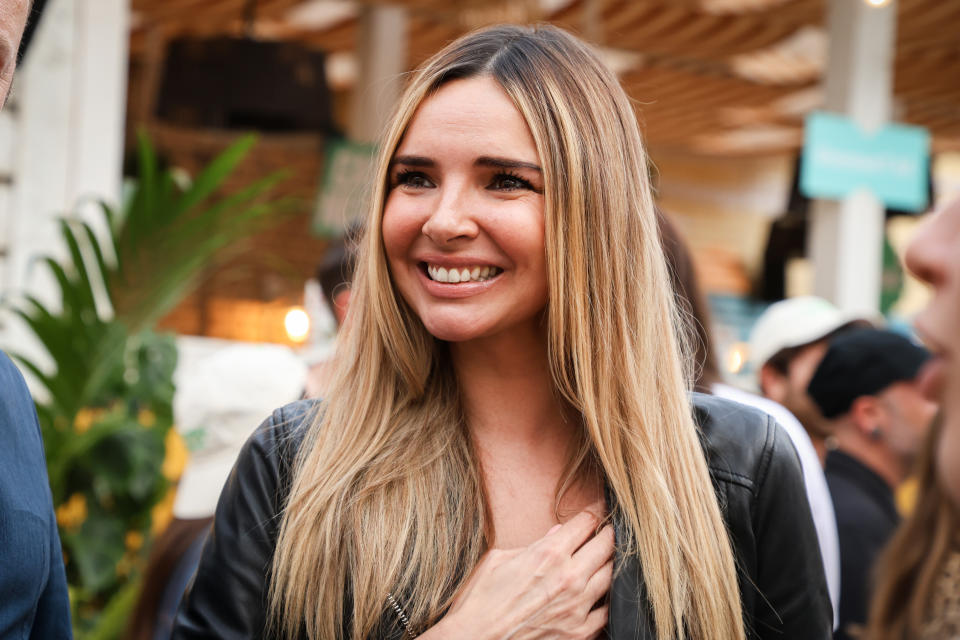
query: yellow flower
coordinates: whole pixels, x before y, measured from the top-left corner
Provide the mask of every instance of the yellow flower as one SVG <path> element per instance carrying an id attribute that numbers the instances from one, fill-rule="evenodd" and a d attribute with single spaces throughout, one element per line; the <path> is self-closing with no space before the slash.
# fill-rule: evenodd
<path id="1" fill-rule="evenodd" d="M 177 481 L 181 476 L 189 458 L 189 451 L 183 439 L 175 429 L 171 428 L 167 433 L 165 440 L 165 457 L 161 469 L 164 476 L 168 481 L 173 482 Z"/>
<path id="2" fill-rule="evenodd" d="M 137 421 L 144 427 L 148 428 L 153 426 L 156 422 L 156 415 L 151 410 L 147 409 L 140 409 L 137 416 Z"/>
<path id="3" fill-rule="evenodd" d="M 80 409 L 77 413 L 73 420 L 73 430 L 79 433 L 86 433 L 97 418 L 96 410 L 92 409 Z"/>
<path id="4" fill-rule="evenodd" d="M 137 551 L 142 547 L 143 541 L 143 535 L 138 531 L 128 531 L 125 537 L 125 545 L 128 551 Z"/>
<path id="5" fill-rule="evenodd" d="M 75 417 L 73 426 L 75 431 L 80 434 L 85 433 L 104 413 L 104 409 L 97 409 L 83 408 L 78 411 Z"/>
<path id="6" fill-rule="evenodd" d="M 81 493 L 75 493 L 64 503 L 59 506 L 56 510 L 56 516 L 58 524 L 62 527 L 69 530 L 75 530 L 84 522 L 87 517 L 87 508 L 85 496 Z"/>

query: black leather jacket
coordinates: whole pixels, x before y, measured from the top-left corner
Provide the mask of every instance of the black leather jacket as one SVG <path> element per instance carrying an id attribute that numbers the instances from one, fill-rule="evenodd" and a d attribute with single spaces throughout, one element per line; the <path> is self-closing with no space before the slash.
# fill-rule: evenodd
<path id="1" fill-rule="evenodd" d="M 826 640 L 831 638 L 832 614 L 816 535 L 809 509 L 797 455 L 784 431 L 768 415 L 730 401 L 695 393 L 693 405 L 710 471 L 735 549 L 747 633 L 750 640 Z M 243 639 L 263 637 L 267 577 L 276 540 L 282 503 L 289 489 L 290 466 L 302 438 L 302 424 L 316 404 L 304 400 L 275 411 L 246 444 L 222 493 L 214 524 L 192 586 L 181 606 L 173 635 L 176 640 L 200 638 Z M 617 640 L 655 639 L 649 608 L 643 605 L 644 617 L 638 611 L 646 596 L 638 560 L 627 560 L 615 577 L 611 592 L 608 637 Z M 399 622 L 391 638 L 403 637 Z"/>

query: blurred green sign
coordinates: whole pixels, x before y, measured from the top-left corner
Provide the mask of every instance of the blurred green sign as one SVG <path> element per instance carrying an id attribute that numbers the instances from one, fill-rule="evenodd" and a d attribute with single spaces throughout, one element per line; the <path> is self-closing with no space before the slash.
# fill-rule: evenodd
<path id="1" fill-rule="evenodd" d="M 313 218 L 313 232 L 323 235 L 338 235 L 344 232 L 350 224 L 362 218 L 366 212 L 373 174 L 373 166 L 376 150 L 376 145 L 358 143 L 342 139 L 333 139 L 326 144 L 323 175 Z"/>
<path id="2" fill-rule="evenodd" d="M 867 189 L 889 208 L 910 211 L 919 211 L 927 208 L 930 137 L 925 128 L 893 124 L 868 133 L 847 117 L 823 112 L 813 112 L 806 119 L 800 178 L 800 190 L 810 198 L 840 199 L 861 188 Z"/>

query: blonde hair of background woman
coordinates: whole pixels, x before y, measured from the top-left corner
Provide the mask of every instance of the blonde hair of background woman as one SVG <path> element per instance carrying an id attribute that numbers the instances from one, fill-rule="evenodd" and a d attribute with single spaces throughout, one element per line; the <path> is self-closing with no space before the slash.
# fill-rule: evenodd
<path id="1" fill-rule="evenodd" d="M 941 487 L 935 464 L 936 449 L 943 427 L 942 414 L 934 422 L 917 465 L 918 499 L 913 511 L 899 527 L 878 561 L 874 589 L 866 631 L 862 637 L 869 640 L 898 640 L 927 637 L 924 633 L 926 624 L 931 622 L 931 607 L 937 582 L 942 576 L 945 563 L 950 554 L 958 551 L 958 537 L 960 533 L 960 513 Z M 941 637 L 936 633 L 929 637 Z"/>
<path id="2" fill-rule="evenodd" d="M 659 639 L 741 640 L 744 632 L 733 553 L 702 452 L 687 393 L 687 378 L 680 355 L 680 324 L 659 242 L 646 156 L 632 107 L 616 78 L 585 44 L 558 28 L 502 26 L 467 34 L 434 56 L 412 77 L 381 146 L 366 234 L 362 240 L 349 319 L 337 358 L 336 383 L 305 436 L 283 518 L 272 569 L 270 618 L 290 637 L 303 628 L 312 639 L 364 638 L 377 631 L 392 593 L 402 601 L 414 627 L 427 628 L 441 616 L 492 540 L 482 477 L 469 437 L 446 345 L 432 337 L 392 286 L 380 231 L 390 160 L 418 106 L 440 86 L 454 79 L 489 75 L 500 83 L 530 127 L 541 161 L 545 183 L 545 230 L 550 299 L 545 316 L 551 371 L 560 401 L 568 403 L 582 416 L 582 440 L 557 491 L 557 504 L 569 484 L 593 468 L 602 472 L 613 498 L 611 509 L 624 526 L 617 541 L 622 553 L 639 556 Z"/>

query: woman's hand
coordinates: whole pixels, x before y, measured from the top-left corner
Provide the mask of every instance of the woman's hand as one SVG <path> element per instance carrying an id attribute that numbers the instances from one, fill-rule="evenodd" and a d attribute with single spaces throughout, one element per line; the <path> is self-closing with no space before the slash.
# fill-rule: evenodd
<path id="1" fill-rule="evenodd" d="M 435 626 L 420 637 L 425 640 L 463 638 L 491 640 L 590 639 L 598 637 L 607 623 L 608 609 L 606 604 L 593 608 L 610 590 L 612 576 L 614 540 L 612 527 L 607 525 L 594 535 L 600 520 L 593 514 L 585 510 L 563 525 L 557 525 L 538 541 L 523 549 L 489 551 L 483 558 L 446 616 Z"/>

